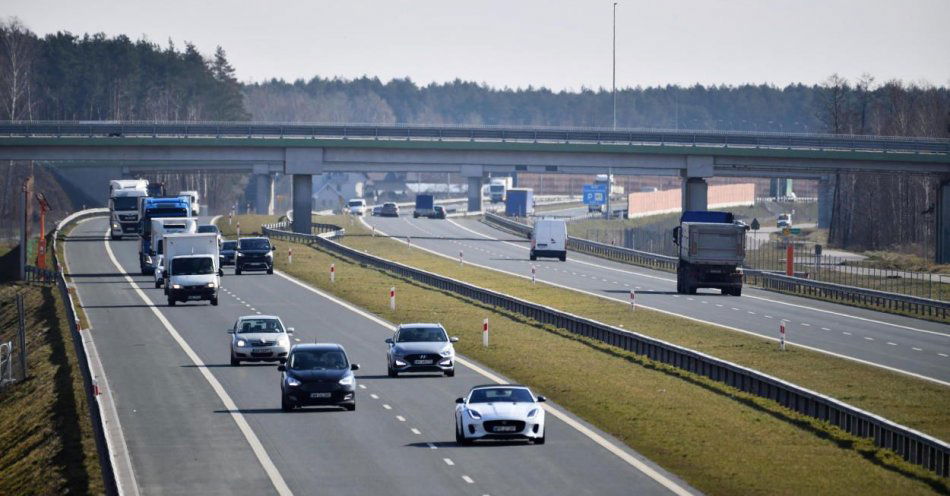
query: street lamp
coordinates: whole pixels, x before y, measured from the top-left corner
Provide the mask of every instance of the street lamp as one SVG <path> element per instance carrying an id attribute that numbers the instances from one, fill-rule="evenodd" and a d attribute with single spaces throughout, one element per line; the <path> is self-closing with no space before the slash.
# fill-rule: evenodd
<path id="1" fill-rule="evenodd" d="M 616 131 L 617 123 L 617 107 L 616 84 L 616 8 L 618 3 L 614 1 L 613 6 L 613 54 L 612 87 L 613 109 L 613 124 L 612 128 Z"/>

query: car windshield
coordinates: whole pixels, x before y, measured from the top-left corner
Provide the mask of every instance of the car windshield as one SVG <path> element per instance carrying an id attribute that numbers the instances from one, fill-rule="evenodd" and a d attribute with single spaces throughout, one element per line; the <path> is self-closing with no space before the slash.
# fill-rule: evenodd
<path id="1" fill-rule="evenodd" d="M 225 241 L 222 246 L 222 250 L 235 250 L 237 243 L 238 242 L 232 241 Z"/>
<path id="2" fill-rule="evenodd" d="M 114 197 L 113 200 L 113 205 L 115 210 L 122 211 L 137 210 L 138 206 L 138 197 Z"/>
<path id="3" fill-rule="evenodd" d="M 236 333 L 240 334 L 251 333 L 282 333 L 284 330 L 279 320 L 274 318 L 252 318 L 250 319 L 243 319 L 238 322 L 236 326 Z"/>
<path id="4" fill-rule="evenodd" d="M 352 207 L 362 206 L 363 205 L 363 201 L 361 200 L 352 200 L 349 202 L 349 206 Z"/>
<path id="5" fill-rule="evenodd" d="M 503 402 L 535 402 L 531 394 L 527 389 L 519 388 L 481 388 L 472 391 L 469 402 L 474 403 Z"/>
<path id="6" fill-rule="evenodd" d="M 348 365 L 345 354 L 339 350 L 329 349 L 327 350 L 299 350 L 292 353 L 289 361 L 289 368 L 293 370 L 339 370 L 346 369 Z"/>
<path id="7" fill-rule="evenodd" d="M 266 239 L 241 239 L 240 242 L 240 250 L 269 250 L 270 248 L 269 241 Z"/>
<path id="8" fill-rule="evenodd" d="M 199 233 L 217 233 L 219 232 L 217 227 L 212 225 L 201 225 L 203 226 L 198 226 L 197 231 Z"/>
<path id="9" fill-rule="evenodd" d="M 385 203 L 383 206 L 383 208 L 396 208 L 396 204 L 394 203 Z"/>
<path id="10" fill-rule="evenodd" d="M 201 275 L 214 273 L 214 266 L 211 257 L 188 257 L 186 258 L 175 258 L 172 260 L 171 273 L 175 275 Z"/>
<path id="11" fill-rule="evenodd" d="M 419 327 L 415 328 L 412 327 L 400 329 L 396 338 L 396 342 L 447 342 L 446 332 L 441 328 L 435 327 Z"/>

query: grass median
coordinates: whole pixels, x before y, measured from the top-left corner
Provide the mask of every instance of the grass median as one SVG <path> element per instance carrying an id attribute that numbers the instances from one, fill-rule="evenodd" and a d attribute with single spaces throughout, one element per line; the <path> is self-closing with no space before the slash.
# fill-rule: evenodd
<path id="1" fill-rule="evenodd" d="M 28 375 L 26 380 L 12 384 L 0 392 L 0 473 L 0 494 L 102 494 L 104 487 L 82 377 L 66 318 L 65 309 L 54 287 L 0 281 L 0 342 L 14 340 L 17 327 L 17 312 L 13 301 L 17 293 L 23 294 L 26 313 Z M 0 263 L 7 267 L 8 257 L 0 255 Z"/>
<path id="2" fill-rule="evenodd" d="M 781 494 L 861 492 L 871 494 L 893 494 L 900 491 L 919 493 L 947 491 L 947 482 L 874 447 L 869 441 L 855 438 L 828 425 L 797 414 L 778 405 L 669 366 L 511 314 L 366 267 L 324 251 L 293 243 L 294 263 L 289 267 L 285 256 L 277 256 L 277 268 L 394 322 L 417 321 L 440 321 L 462 338 L 458 351 L 516 380 L 530 385 L 588 421 L 621 439 L 639 452 L 682 477 L 704 492 L 715 494 Z M 387 246 L 382 239 L 351 237 L 347 243 L 365 242 L 368 249 L 385 251 L 387 258 L 423 256 L 401 245 Z M 454 266 L 469 273 L 482 286 L 502 275 L 470 267 L 462 267 Z M 492 346 L 480 347 L 480 324 L 487 316 L 492 322 Z M 396 312 L 388 310 L 388 287 L 397 286 L 398 304 Z M 509 293 L 520 282 L 506 275 L 507 284 L 501 289 Z M 336 263 L 336 284 L 329 283 L 328 267 Z M 341 219 L 336 222 L 356 232 L 360 229 Z M 426 255 L 428 263 L 442 263 L 442 258 Z M 559 297 L 570 300 L 578 296 L 574 292 Z"/>

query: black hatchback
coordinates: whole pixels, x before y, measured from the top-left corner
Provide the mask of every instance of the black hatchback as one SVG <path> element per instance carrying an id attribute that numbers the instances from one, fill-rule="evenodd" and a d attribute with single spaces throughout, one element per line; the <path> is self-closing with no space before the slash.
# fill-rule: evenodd
<path id="1" fill-rule="evenodd" d="M 295 344 L 291 349 L 285 364 L 278 366 L 278 370 L 282 372 L 281 387 L 281 408 L 286 412 L 298 407 L 315 405 L 341 406 L 352 412 L 356 407 L 356 380 L 354 372 L 359 369 L 359 365 L 350 363 L 343 347 L 337 344 Z"/>
<path id="2" fill-rule="evenodd" d="M 273 274 L 273 252 L 275 248 L 270 242 L 268 238 L 262 237 L 255 237 L 251 238 L 241 238 L 238 242 L 235 258 L 235 274 L 240 276 L 243 271 L 253 270 L 265 271 L 269 274 Z"/>

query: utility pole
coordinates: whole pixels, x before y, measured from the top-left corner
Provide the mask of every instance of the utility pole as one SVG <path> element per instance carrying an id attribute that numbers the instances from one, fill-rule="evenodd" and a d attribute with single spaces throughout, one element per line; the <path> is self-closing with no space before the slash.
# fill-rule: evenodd
<path id="1" fill-rule="evenodd" d="M 617 123 L 617 107 L 616 84 L 616 12 L 617 2 L 613 2 L 613 54 L 612 87 L 613 109 L 613 124 L 612 128 L 616 131 Z"/>

